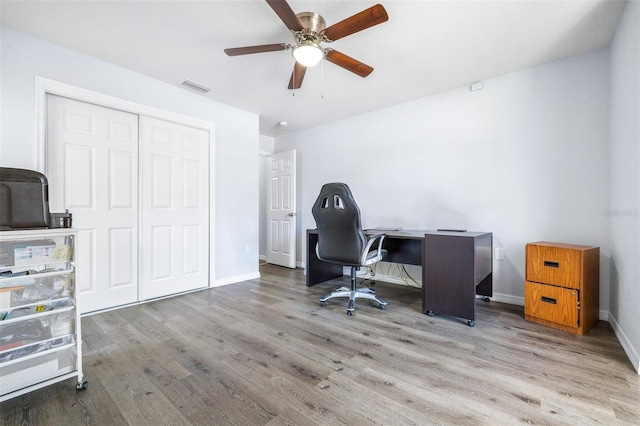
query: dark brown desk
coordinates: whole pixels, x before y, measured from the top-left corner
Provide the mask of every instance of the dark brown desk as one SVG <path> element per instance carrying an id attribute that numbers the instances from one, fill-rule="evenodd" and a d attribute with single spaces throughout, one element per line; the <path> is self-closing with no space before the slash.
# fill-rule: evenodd
<path id="1" fill-rule="evenodd" d="M 437 314 L 454 316 L 466 319 L 469 326 L 475 325 L 475 294 L 484 296 L 486 301 L 492 294 L 492 232 L 473 232 L 405 230 L 402 231 L 384 231 L 387 235 L 382 246 L 389 252 L 384 261 L 422 266 L 423 276 L 423 313 L 430 315 Z M 343 267 L 321 261 L 316 257 L 317 229 L 307 229 L 307 240 L 306 285 L 311 286 L 343 276 Z M 380 231 L 367 231 L 370 235 Z"/>

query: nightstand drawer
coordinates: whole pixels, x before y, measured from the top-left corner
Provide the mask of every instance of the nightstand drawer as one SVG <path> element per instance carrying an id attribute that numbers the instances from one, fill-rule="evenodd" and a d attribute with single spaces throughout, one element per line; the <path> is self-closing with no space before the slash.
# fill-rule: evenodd
<path id="1" fill-rule="evenodd" d="M 579 294 L 578 290 L 559 287 L 526 281 L 525 284 L 525 316 L 533 317 L 572 327 L 578 327 L 578 312 Z"/>
<path id="2" fill-rule="evenodd" d="M 528 281 L 556 285 L 578 289 L 581 283 L 582 259 L 582 251 L 576 250 L 551 245 L 535 244 L 527 244 L 526 249 L 526 280 Z"/>

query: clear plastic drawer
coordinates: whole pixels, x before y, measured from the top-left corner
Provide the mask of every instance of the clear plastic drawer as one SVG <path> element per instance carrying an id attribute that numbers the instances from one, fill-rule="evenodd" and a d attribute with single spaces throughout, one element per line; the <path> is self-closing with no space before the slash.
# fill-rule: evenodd
<path id="1" fill-rule="evenodd" d="M 31 265 L 52 264 L 73 261 L 72 255 L 73 251 L 73 237 L 66 235 L 61 236 L 53 236 L 45 238 L 31 239 L 22 239 L 14 241 L 4 241 L 0 246 L 0 269 L 6 269 L 16 267 L 26 267 Z"/>
<path id="2" fill-rule="evenodd" d="M 26 387 L 25 385 L 32 385 L 75 371 L 77 367 L 77 347 L 75 343 L 68 343 L 12 360 L 0 362 L 0 387 L 3 395 Z"/>
<path id="3" fill-rule="evenodd" d="M 20 345 L 15 345 L 0 352 L 0 365 L 6 364 L 6 363 L 49 350 L 58 348 L 62 346 L 67 346 L 76 342 L 76 338 L 74 334 L 70 334 L 28 344 Z"/>
<path id="4" fill-rule="evenodd" d="M 0 326 L 0 354 L 8 350 L 43 341 L 68 335 L 75 333 L 76 313 L 74 300 L 70 298 L 66 298 L 40 303 L 27 305 L 0 312 Z"/>
<path id="5" fill-rule="evenodd" d="M 64 269 L 62 270 L 51 270 L 45 269 L 41 271 L 30 271 L 29 275 L 23 275 L 0 278 L 0 311 L 5 311 L 13 307 L 17 307 L 41 301 L 48 301 L 68 297 L 72 297 L 74 292 L 74 277 L 73 270 Z M 3 316 L 0 312 L 0 320 Z"/>

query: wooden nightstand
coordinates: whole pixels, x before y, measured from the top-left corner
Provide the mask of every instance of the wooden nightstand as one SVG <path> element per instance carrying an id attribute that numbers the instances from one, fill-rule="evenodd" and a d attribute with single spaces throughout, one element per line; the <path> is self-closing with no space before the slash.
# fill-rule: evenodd
<path id="1" fill-rule="evenodd" d="M 599 316 L 599 247 L 547 242 L 535 242 L 526 245 L 525 310 L 525 319 L 552 327 L 582 335 L 597 323 Z"/>

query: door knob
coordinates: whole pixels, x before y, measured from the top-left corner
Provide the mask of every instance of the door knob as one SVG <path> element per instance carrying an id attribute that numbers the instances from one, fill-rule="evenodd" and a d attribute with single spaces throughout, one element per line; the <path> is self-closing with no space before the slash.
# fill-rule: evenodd
<path id="1" fill-rule="evenodd" d="M 292 217 L 296 216 L 296 213 L 290 212 L 292 213 L 288 213 L 289 218 L 290 217 Z"/>

